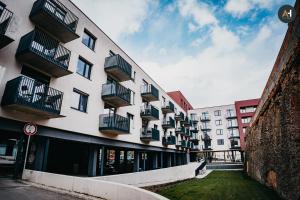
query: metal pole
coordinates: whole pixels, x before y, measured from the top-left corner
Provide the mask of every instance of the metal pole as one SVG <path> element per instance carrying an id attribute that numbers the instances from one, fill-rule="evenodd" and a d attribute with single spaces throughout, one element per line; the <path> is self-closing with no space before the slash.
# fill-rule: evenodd
<path id="1" fill-rule="evenodd" d="M 26 165 L 27 158 L 29 145 L 31 136 L 29 134 L 26 148 L 25 157 L 23 169 L 22 176 L 24 173 L 24 172 Z"/>

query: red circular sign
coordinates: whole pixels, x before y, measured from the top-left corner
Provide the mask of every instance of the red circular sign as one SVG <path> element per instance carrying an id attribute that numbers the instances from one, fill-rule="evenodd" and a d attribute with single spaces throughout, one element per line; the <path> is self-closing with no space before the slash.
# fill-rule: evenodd
<path id="1" fill-rule="evenodd" d="M 31 123 L 26 123 L 24 126 L 23 130 L 26 135 L 31 136 L 37 133 L 37 126 L 35 124 Z"/>

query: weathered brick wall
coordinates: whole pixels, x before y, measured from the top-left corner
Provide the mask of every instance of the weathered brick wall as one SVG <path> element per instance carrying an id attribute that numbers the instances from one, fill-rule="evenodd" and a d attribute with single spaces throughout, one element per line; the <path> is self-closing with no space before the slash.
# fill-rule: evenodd
<path id="1" fill-rule="evenodd" d="M 295 30 L 300 27 L 300 9 L 299 0 L 296 7 L 299 14 L 295 23 L 290 25 L 286 36 L 271 74 L 263 94 L 266 98 L 261 102 L 256 114 L 246 134 L 246 155 L 247 173 L 252 177 L 264 184 L 271 186 L 285 199 L 300 200 L 300 44 L 299 36 Z"/>

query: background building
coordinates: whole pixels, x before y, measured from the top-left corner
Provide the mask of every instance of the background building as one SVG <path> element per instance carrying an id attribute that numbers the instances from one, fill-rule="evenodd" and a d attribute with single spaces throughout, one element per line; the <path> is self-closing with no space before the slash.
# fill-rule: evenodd
<path id="1" fill-rule="evenodd" d="M 173 91 L 171 92 L 167 92 L 167 93 L 181 108 L 185 110 L 186 113 L 188 110 L 192 110 L 193 108 L 191 104 L 189 102 L 181 92 L 182 91 Z"/>
<path id="2" fill-rule="evenodd" d="M 249 127 L 250 123 L 251 120 L 254 115 L 256 109 L 259 103 L 260 99 L 248 99 L 250 100 L 245 100 L 235 101 L 235 107 L 237 115 L 237 119 L 239 130 L 241 147 L 244 151 L 245 147 L 245 138 L 246 128 Z"/>

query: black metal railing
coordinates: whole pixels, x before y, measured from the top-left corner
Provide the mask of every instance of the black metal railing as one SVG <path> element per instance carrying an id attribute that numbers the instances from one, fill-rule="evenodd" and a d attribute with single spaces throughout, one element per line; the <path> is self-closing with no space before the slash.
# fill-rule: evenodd
<path id="1" fill-rule="evenodd" d="M 106 57 L 105 60 L 104 68 L 108 68 L 117 67 L 126 74 L 130 77 L 131 77 L 132 73 L 132 66 L 124 59 L 119 55 L 118 54 L 108 57 Z"/>
<path id="2" fill-rule="evenodd" d="M 68 69 L 69 63 L 70 58 L 71 54 L 70 50 L 59 44 L 59 41 L 58 41 L 47 34 L 38 29 L 36 29 L 31 32 L 23 36 L 20 41 L 17 51 L 17 56 L 28 51 L 34 52 L 36 54 L 51 62 L 64 69 Z"/>
<path id="3" fill-rule="evenodd" d="M 4 35 L 5 34 L 9 24 L 12 18 L 13 14 L 11 11 L 5 8 L 5 3 L 4 5 L 1 1 L 0 3 L 0 35 Z"/>
<path id="4" fill-rule="evenodd" d="M 118 83 L 114 82 L 115 83 L 111 83 L 103 84 L 102 87 L 102 97 L 109 96 L 116 96 L 128 102 L 129 104 L 131 101 L 131 90 L 123 86 Z"/>
<path id="5" fill-rule="evenodd" d="M 202 171 L 206 165 L 208 163 L 204 160 L 200 165 L 195 171 L 195 176 L 199 175 L 200 171 Z"/>
<path id="6" fill-rule="evenodd" d="M 173 111 L 174 113 L 175 108 L 174 104 L 170 101 L 166 101 L 168 102 L 164 102 L 162 106 L 162 109 L 169 109 Z"/>
<path id="7" fill-rule="evenodd" d="M 26 106 L 36 109 L 55 114 L 60 114 L 62 101 L 63 97 L 63 93 L 62 92 L 52 88 L 47 85 L 25 76 L 21 76 L 7 82 L 5 90 L 2 101 L 2 105 L 9 105 L 14 104 Z"/>
<path id="8" fill-rule="evenodd" d="M 164 145 L 175 145 L 176 143 L 176 137 L 171 135 L 172 136 L 163 137 L 163 140 L 162 141 Z"/>
<path id="9" fill-rule="evenodd" d="M 142 106 L 141 109 L 141 116 L 152 116 L 158 119 L 159 119 L 159 110 L 155 107 L 153 105 L 150 105 L 146 106 Z"/>
<path id="10" fill-rule="evenodd" d="M 158 89 L 151 84 L 147 84 L 149 85 L 142 85 L 141 88 L 141 92 L 142 96 L 144 94 L 151 94 L 158 99 L 159 97 L 159 93 Z"/>
<path id="11" fill-rule="evenodd" d="M 34 4 L 30 15 L 32 15 L 38 12 L 42 9 L 55 19 L 62 24 L 71 31 L 74 32 L 75 32 L 77 27 L 78 21 L 78 17 L 68 9 L 60 2 L 57 0 L 37 0 Z"/>
<path id="12" fill-rule="evenodd" d="M 186 140 L 182 140 L 181 143 L 181 147 L 185 148 L 189 147 L 187 146 L 188 144 Z"/>
<path id="13" fill-rule="evenodd" d="M 168 118 L 170 119 L 164 119 L 162 125 L 162 126 L 166 126 L 175 128 L 175 120 L 170 117 Z"/>
<path id="14" fill-rule="evenodd" d="M 191 122 L 196 123 L 200 120 L 199 119 L 197 115 L 195 114 L 191 114 L 190 117 Z"/>
<path id="15" fill-rule="evenodd" d="M 115 114 L 101 114 L 99 118 L 99 129 L 102 130 L 108 130 L 106 129 L 116 130 L 129 133 L 130 123 L 128 118 Z"/>
<path id="16" fill-rule="evenodd" d="M 142 139 L 149 139 L 159 141 L 160 137 L 160 135 L 159 130 L 152 128 L 147 128 L 149 129 L 143 128 L 142 129 L 140 137 Z"/>
<path id="17" fill-rule="evenodd" d="M 180 113 L 175 114 L 175 118 L 178 120 L 184 120 L 185 119 L 184 114 L 183 112 L 178 112 Z"/>

